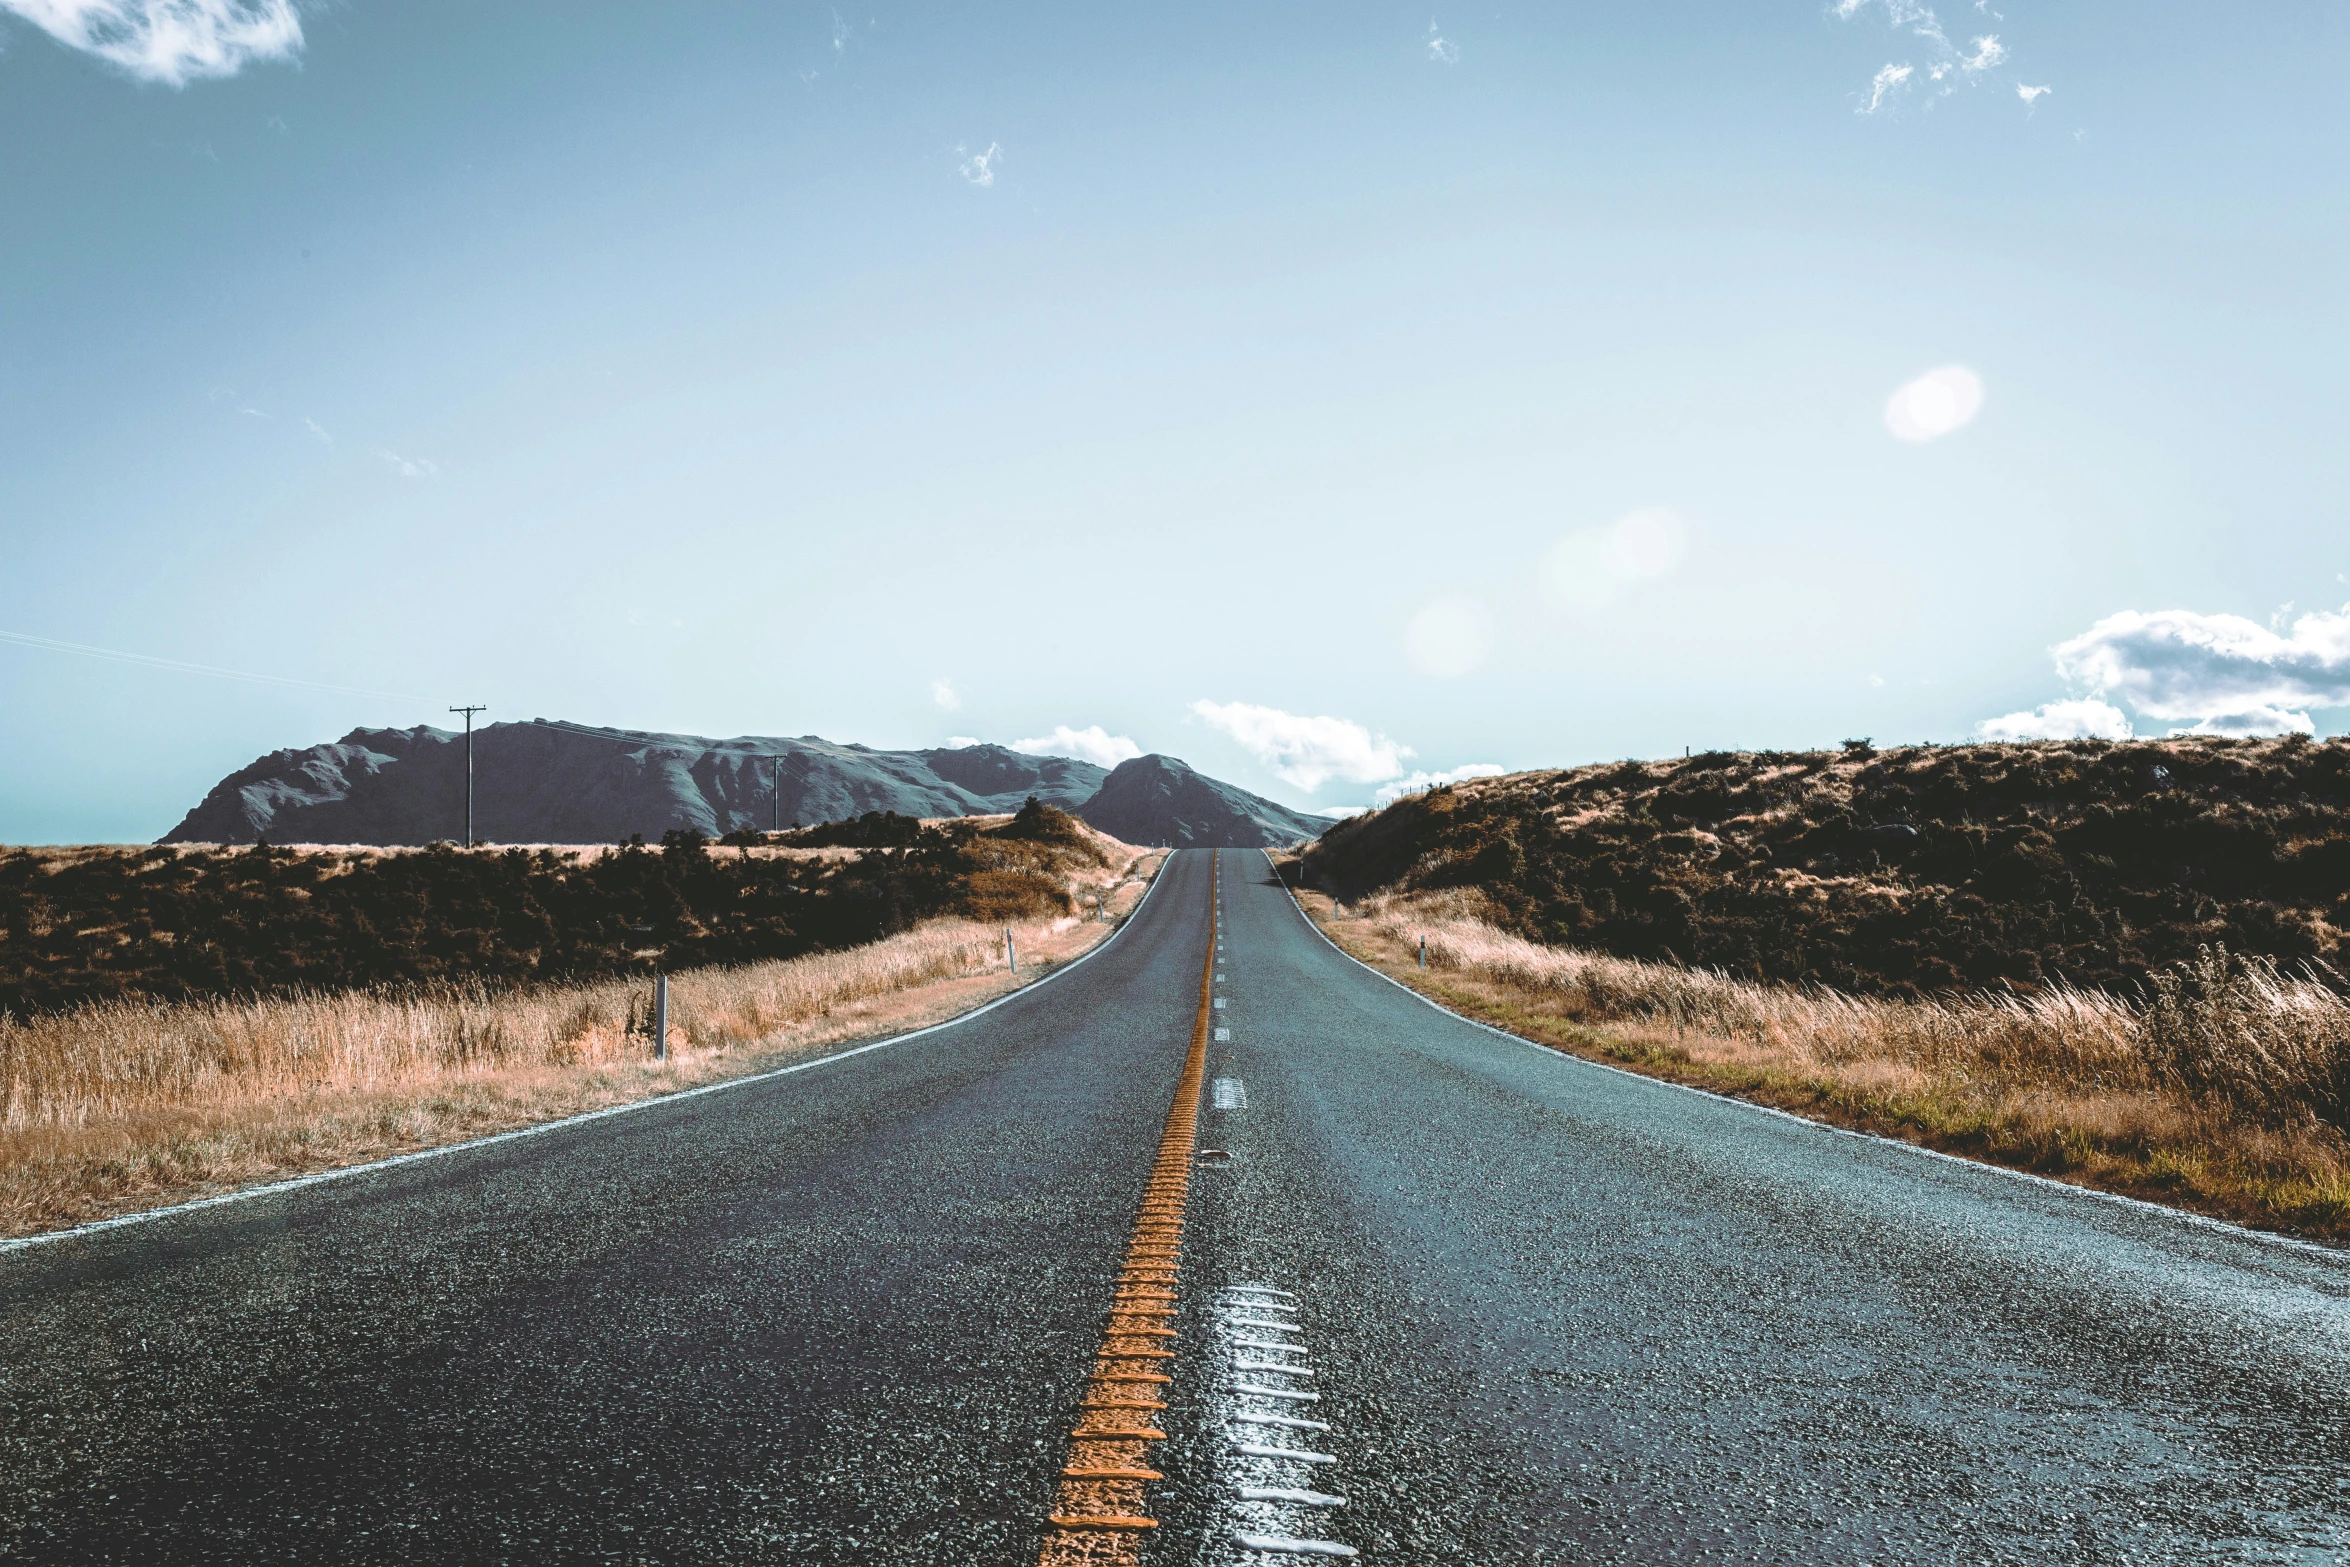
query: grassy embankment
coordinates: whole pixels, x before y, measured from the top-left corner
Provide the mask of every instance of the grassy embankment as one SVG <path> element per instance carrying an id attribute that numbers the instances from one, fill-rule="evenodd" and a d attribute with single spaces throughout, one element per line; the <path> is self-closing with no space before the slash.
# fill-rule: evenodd
<path id="1" fill-rule="evenodd" d="M 1922 1001 L 1879 1000 L 1742 981 L 1707 971 L 1539 945 L 1476 917 L 1474 894 L 1372 897 L 1347 906 L 1309 889 L 1301 898 L 1316 921 L 1349 953 L 1453 1009 L 1569 1053 L 1974 1158 L 2315 1238 L 2350 1242 L 2350 1138 L 2295 1104 L 2307 1096 L 2309 1078 L 2339 1071 L 2329 1052 L 2350 1027 L 2350 1008 L 2324 988 L 2254 968 L 2185 987 L 2168 1001 L 2138 1006 L 2098 992 L 2055 990 L 2028 999 L 1996 994 Z M 1429 970 L 1416 967 L 1421 936 L 1427 937 Z"/>
<path id="2" fill-rule="evenodd" d="M 0 1016 L 0 1235 L 26 1234 L 249 1184 L 412 1151 L 761 1070 L 841 1044 L 942 1021 L 1039 978 L 1093 948 L 1138 902 L 1163 859 L 1080 827 L 1081 840 L 1040 851 L 1012 844 L 1013 868 L 972 872 L 958 896 L 970 911 L 1002 915 L 1006 877 L 1051 875 L 1061 893 L 1042 900 L 1027 886 L 1025 918 L 937 917 L 856 947 L 775 960 L 694 968 L 673 976 L 668 1059 L 651 1060 L 648 981 L 629 975 L 495 987 L 454 980 L 319 993 L 93 1001 L 20 1019 Z M 1008 972 L 1002 933 L 1014 926 L 1021 971 Z M 804 852 L 836 866 L 856 853 L 828 850 Z M 733 850 L 696 850 L 735 861 Z"/>
<path id="3" fill-rule="evenodd" d="M 1566 1051 L 1971 1157 L 2311 1237 L 2350 1242 L 2350 988 L 2337 968 L 2350 916 L 2350 746 L 2188 740 L 1710 756 L 1515 775 L 1418 796 L 1334 830 L 1310 854 L 1308 905 L 1327 930 L 1355 955 L 1456 1009 Z"/>

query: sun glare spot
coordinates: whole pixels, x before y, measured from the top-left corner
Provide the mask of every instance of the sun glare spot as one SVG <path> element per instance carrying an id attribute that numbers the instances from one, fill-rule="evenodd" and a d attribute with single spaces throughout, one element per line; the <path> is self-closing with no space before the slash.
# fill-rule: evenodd
<path id="1" fill-rule="evenodd" d="M 1884 416 L 1887 427 L 1898 439 L 1911 442 L 1930 441 L 1950 433 L 1972 421 L 1980 409 L 1984 397 L 1982 379 L 1972 371 L 1957 365 L 1937 369 L 1900 387 L 1887 402 Z"/>

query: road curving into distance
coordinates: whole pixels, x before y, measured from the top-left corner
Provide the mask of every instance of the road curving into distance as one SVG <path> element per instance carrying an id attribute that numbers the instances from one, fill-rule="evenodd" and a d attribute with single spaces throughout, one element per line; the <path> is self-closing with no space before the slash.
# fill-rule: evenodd
<path id="1" fill-rule="evenodd" d="M 2336 1561 L 2350 1554 L 2350 1258 L 1838 1133 L 1545 1052 L 1443 1014 L 1328 947 L 1252 851 L 1183 851 L 1127 928 L 1094 958 L 966 1023 L 795 1074 L 373 1173 L 0 1254 L 0 1562 L 1039 1562 L 1089 1527 L 1144 1563 L 1893 1562 Z"/>

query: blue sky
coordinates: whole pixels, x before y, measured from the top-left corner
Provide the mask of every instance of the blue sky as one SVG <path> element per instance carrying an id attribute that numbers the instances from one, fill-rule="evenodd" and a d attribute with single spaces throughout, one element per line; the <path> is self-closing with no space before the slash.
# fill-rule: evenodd
<path id="1" fill-rule="evenodd" d="M 0 0 L 0 631 L 304 682 L 249 682 L 0 641 L 0 840 L 148 839 L 233 766 L 365 724 L 449 723 L 444 707 L 706 733 L 812 733 L 888 746 L 1019 739 L 1115 757 L 1127 740 L 1309 808 L 1363 803 L 1418 774 L 1718 748 L 2097 730 L 2339 728 L 2350 690 L 2345 121 L 2338 108 L 2350 13 L 2335 5 L 1786 3 L 1228 7 L 443 4 L 428 0 Z"/>

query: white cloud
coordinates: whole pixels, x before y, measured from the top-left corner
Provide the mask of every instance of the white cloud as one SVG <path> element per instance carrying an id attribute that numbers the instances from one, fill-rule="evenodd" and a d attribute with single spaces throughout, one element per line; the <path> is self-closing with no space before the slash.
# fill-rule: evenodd
<path id="1" fill-rule="evenodd" d="M 1839 19 L 1850 20 L 1873 3 L 1882 5 L 1890 24 L 1898 28 L 1907 28 L 1918 36 L 1947 45 L 1946 36 L 1933 10 L 1917 0 L 1836 0 L 1835 11 Z"/>
<path id="2" fill-rule="evenodd" d="M 1652 507 L 1635 510 L 1602 527 L 1580 531 L 1563 540 L 1543 557 L 1537 572 L 1546 593 L 1571 605 L 1594 606 L 1605 604 L 1636 583 L 1665 575 L 1681 562 L 1686 548 L 1684 528 L 1675 514 L 1664 507 Z"/>
<path id="3" fill-rule="evenodd" d="M 984 188 L 992 187 L 996 180 L 997 166 L 1001 159 L 1002 150 L 999 144 L 992 142 L 983 152 L 967 155 L 959 165 L 959 172 L 970 184 Z M 967 154 L 967 148 L 959 143 L 955 150 L 959 154 Z"/>
<path id="4" fill-rule="evenodd" d="M 1418 771 L 1383 786 L 1373 794 L 1374 808 L 1382 808 L 1407 795 L 1450 784 L 1477 778 L 1500 776 L 1507 771 L 1503 766 L 1489 763 L 1471 763 L 1451 770 L 1438 772 Z"/>
<path id="5" fill-rule="evenodd" d="M 2035 105 L 2039 98 L 2051 92 L 2052 88 L 2047 85 L 2032 85 L 2018 84 L 2016 90 L 2019 97 L 2027 106 Z"/>
<path id="6" fill-rule="evenodd" d="M 1888 96 L 1900 88 L 1914 73 L 1914 67 L 1908 64 L 1888 63 L 1879 70 L 1872 80 L 1867 99 L 1857 112 L 1864 114 L 1876 114 L 1887 100 Z"/>
<path id="7" fill-rule="evenodd" d="M 1490 652 L 1494 638 L 1488 619 L 1480 607 L 1462 598 L 1442 598 L 1422 609 L 1406 626 L 1405 650 L 1408 661 L 1418 672 L 1441 678 L 1452 678 L 1468 673 L 1482 663 Z"/>
<path id="8" fill-rule="evenodd" d="M 232 76 L 250 62 L 287 58 L 300 51 L 304 40 L 293 0 L 0 0 L 0 8 L 26 19 L 65 45 L 97 55 L 136 77 L 177 87 L 193 79 Z"/>
<path id="9" fill-rule="evenodd" d="M 2283 634 L 2241 616 L 2177 610 L 2148 613 L 2125 611 L 2109 616 L 2053 650 L 2058 675 L 2101 696 L 2120 696 L 2149 718 L 2191 724 L 2195 733 L 2313 732 L 2307 708 L 2350 706 L 2350 609 L 2303 614 Z"/>
<path id="10" fill-rule="evenodd" d="M 1369 813 L 1372 807 L 1365 805 L 1324 807 L 1308 813 L 1336 820 L 1343 820 Z"/>
<path id="11" fill-rule="evenodd" d="M 2101 700 L 2093 698 L 2049 702 L 2034 710 L 2020 711 L 1983 721 L 1977 728 L 1977 737 L 1987 741 L 2066 740 L 2093 738 L 2120 740 L 2132 738 L 2130 721 L 2119 709 Z"/>
<path id="12" fill-rule="evenodd" d="M 967 736 L 950 736 L 946 743 L 946 747 L 950 749 L 960 749 L 975 746 L 982 743 L 978 738 Z"/>
<path id="13" fill-rule="evenodd" d="M 1459 57 L 1458 46 L 1442 36 L 1437 23 L 1432 21 L 1429 26 L 1426 46 L 1428 58 L 1434 62 L 1448 65 L 1457 64 Z"/>
<path id="14" fill-rule="evenodd" d="M 949 680 L 942 678 L 933 681 L 931 685 L 931 697 L 935 705 L 942 710 L 951 711 L 959 709 L 962 704 L 959 692 Z"/>
<path id="15" fill-rule="evenodd" d="M 1924 42 L 1929 56 L 1925 63 L 1925 79 L 1936 86 L 1932 98 L 1949 97 L 1960 85 L 1986 78 L 2009 60 L 2011 51 L 1997 34 L 1976 35 L 1965 52 L 1952 43 L 1933 9 L 1919 0 L 1834 0 L 1833 11 L 1840 20 L 1851 21 L 1865 12 L 1881 9 L 1887 24 Z M 1915 75 L 1918 68 L 1906 61 L 1887 64 L 1877 71 L 1857 112 L 1872 116 L 1887 108 Z M 2047 87 L 2018 90 L 2027 107 Z M 1976 12 L 1995 19 L 1999 14 L 1977 0 Z"/>
<path id="16" fill-rule="evenodd" d="M 434 477 L 439 471 L 436 464 L 428 459 L 403 457 L 387 450 L 380 450 L 378 455 L 394 472 L 407 479 L 420 479 Z"/>
<path id="17" fill-rule="evenodd" d="M 1026 754 L 1069 757 L 1110 768 L 1143 755 L 1141 749 L 1130 737 L 1109 735 L 1099 724 L 1080 730 L 1061 724 L 1047 735 L 1012 742 L 1009 749 Z"/>
<path id="18" fill-rule="evenodd" d="M 2208 716 L 2191 726 L 2170 730 L 2171 735 L 2205 734 L 2238 737 L 2269 736 L 2288 733 L 2315 734 L 2315 724 L 2308 713 L 2271 706 L 2255 706 L 2238 712 Z"/>
<path id="19" fill-rule="evenodd" d="M 1897 389 L 1886 404 L 1883 417 L 1890 432 L 1903 441 L 1922 442 L 1939 438 L 1971 422 L 1981 408 L 1984 392 L 1982 380 L 1975 372 L 1960 366 L 1946 366 L 1923 375 Z"/>
<path id="20" fill-rule="evenodd" d="M 333 438 L 326 430 L 313 419 L 305 417 L 304 424 L 310 434 L 323 444 L 333 444 Z"/>
<path id="21" fill-rule="evenodd" d="M 1411 750 L 1346 719 L 1329 716 L 1306 717 L 1263 706 L 1234 702 L 1221 705 L 1204 699 L 1190 705 L 1193 714 L 1236 741 L 1278 778 L 1310 793 L 1332 777 L 1363 783 L 1376 783 L 1399 775 Z"/>

